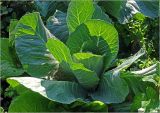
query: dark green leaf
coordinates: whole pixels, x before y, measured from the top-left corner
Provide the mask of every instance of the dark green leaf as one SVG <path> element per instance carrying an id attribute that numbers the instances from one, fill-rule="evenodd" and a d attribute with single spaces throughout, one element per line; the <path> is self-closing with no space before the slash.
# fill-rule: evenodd
<path id="1" fill-rule="evenodd" d="M 56 71 L 58 67 L 58 63 L 48 50 L 46 47 L 46 45 L 47 39 L 53 37 L 53 36 L 45 27 L 43 23 L 39 14 L 40 13 L 31 13 L 24 15 L 19 21 L 16 27 L 16 31 L 15 38 L 16 36 L 15 45 L 16 51 L 25 71 L 32 76 L 40 77 L 45 76 L 51 73 L 52 72 Z"/>
<path id="2" fill-rule="evenodd" d="M 67 17 L 66 13 L 60 12 L 62 11 L 57 10 L 54 14 L 53 16 L 49 17 L 49 19 L 47 21 L 46 26 L 54 36 L 55 36 L 59 39 L 64 42 L 66 42 L 67 38 L 68 40 L 69 33 L 66 21 L 66 15 Z"/>
<path id="3" fill-rule="evenodd" d="M 60 1 L 55 0 L 51 1 L 47 1 L 35 0 L 34 3 L 36 7 L 38 12 L 40 12 L 41 16 L 45 19 L 48 19 L 48 17 L 52 16 L 55 12 L 57 8 L 62 7 L 60 8 L 65 8 L 61 5 L 64 5 L 60 3 Z"/>
<path id="4" fill-rule="evenodd" d="M 113 74 L 110 72 L 106 72 L 108 73 L 105 73 L 101 79 L 101 80 L 96 92 L 92 93 L 91 95 L 94 100 L 99 100 L 103 102 L 108 104 L 113 103 L 120 103 L 124 101 L 129 92 L 128 86 L 126 82 L 118 76 L 117 77 L 113 77 Z"/>

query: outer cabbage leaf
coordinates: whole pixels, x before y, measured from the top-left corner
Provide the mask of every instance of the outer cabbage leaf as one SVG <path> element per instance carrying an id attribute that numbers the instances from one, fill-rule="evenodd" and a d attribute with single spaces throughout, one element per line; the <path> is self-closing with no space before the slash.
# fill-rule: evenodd
<path id="1" fill-rule="evenodd" d="M 15 65 L 9 50 L 9 39 L 7 38 L 1 38 L 0 41 L 0 47 L 1 45 L 0 52 L 0 56 L 1 62 L 0 69 L 1 77 L 2 77 L 17 76 L 22 74 L 24 73 L 23 69 L 15 67 L 17 66 Z"/>
<path id="2" fill-rule="evenodd" d="M 101 79 L 100 83 L 96 91 L 93 93 L 91 95 L 94 100 L 99 100 L 103 102 L 108 104 L 113 103 L 120 103 L 124 101 L 129 92 L 128 86 L 126 82 L 118 76 L 117 77 L 113 77 L 112 73 L 110 72 L 106 72 L 108 73 L 105 73 Z"/>
<path id="3" fill-rule="evenodd" d="M 91 19 L 94 11 L 93 1 L 91 0 L 71 0 L 71 1 L 68 7 L 67 14 L 67 23 L 69 30 L 70 33 L 74 31 L 75 31 L 76 27 L 77 27 L 81 24 L 85 22 L 86 20 Z"/>
<path id="4" fill-rule="evenodd" d="M 66 42 L 67 38 L 68 40 L 69 33 L 66 21 L 66 15 L 67 17 L 66 13 L 64 13 L 58 10 L 57 9 L 53 16 L 49 17 L 49 19 L 47 21 L 46 26 L 50 31 L 52 34 L 56 36 L 56 38 L 60 39 L 61 41 Z"/>
<path id="5" fill-rule="evenodd" d="M 87 68 L 91 70 L 96 72 L 98 76 L 99 75 L 100 75 L 103 69 L 103 56 L 99 55 L 92 54 L 90 53 L 75 53 L 74 55 L 73 53 L 73 58 L 75 62 L 80 63 L 81 63 Z"/>
<path id="6" fill-rule="evenodd" d="M 77 83 L 65 81 L 59 81 L 47 80 L 31 77 L 13 77 L 6 80 L 10 83 L 15 83 L 12 81 L 15 81 L 19 83 L 33 91 L 38 93 L 47 98 L 54 101 L 66 104 L 69 104 L 79 99 L 84 100 L 86 96 L 86 93 L 84 89 L 79 85 Z M 11 86 L 15 84 L 10 84 Z"/>
<path id="7" fill-rule="evenodd" d="M 24 15 L 19 21 L 16 27 L 16 31 L 15 36 L 16 37 L 15 42 L 15 46 L 17 54 L 23 66 L 23 67 L 26 71 L 26 72 L 32 76 L 40 77 L 45 76 L 49 74 L 53 71 L 53 72 L 57 70 L 58 66 L 58 63 L 48 50 L 46 47 L 46 44 L 47 38 L 53 37 L 51 33 L 46 29 L 40 17 L 39 13 L 31 13 Z"/>
<path id="8" fill-rule="evenodd" d="M 105 56 L 105 67 L 109 67 L 107 66 L 115 59 L 118 52 L 119 45 L 118 38 L 118 34 L 116 30 L 111 24 L 107 23 L 106 22 L 101 20 L 97 20 L 93 19 L 94 20 L 89 20 L 82 24 L 70 35 L 68 40 L 67 41 L 67 45 L 69 48 L 71 52 L 71 54 L 79 52 L 92 52 L 92 53 L 101 55 Z"/>
<path id="9" fill-rule="evenodd" d="M 124 0 L 116 1 L 112 0 L 114 1 L 103 1 L 100 3 L 99 4 L 103 6 L 106 10 L 106 12 L 107 12 L 118 19 L 119 22 L 124 24 L 128 22 L 128 21 L 133 15 L 137 13 L 141 13 L 148 17 L 153 18 L 158 17 L 159 5 L 159 4 L 158 0 L 145 0 L 147 1 L 143 0 L 144 1 L 140 0 Z"/>

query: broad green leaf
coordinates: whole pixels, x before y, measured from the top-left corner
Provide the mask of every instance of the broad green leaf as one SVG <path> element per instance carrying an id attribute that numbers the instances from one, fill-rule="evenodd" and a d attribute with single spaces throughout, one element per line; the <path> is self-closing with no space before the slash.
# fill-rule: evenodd
<path id="1" fill-rule="evenodd" d="M 7 38 L 1 38 L 0 41 L 0 47 L 1 45 L 0 52 L 0 56 L 1 62 L 0 69 L 1 77 L 17 76 L 22 74 L 24 73 L 23 69 L 19 68 L 18 69 L 14 63 L 13 58 L 12 60 L 12 55 L 10 54 L 9 45 L 9 39 Z"/>
<path id="2" fill-rule="evenodd" d="M 67 45 L 69 48 L 71 52 L 71 54 L 79 52 L 86 52 L 88 51 L 93 53 L 96 54 L 105 56 L 105 67 L 109 67 L 108 66 L 115 58 L 118 52 L 119 43 L 118 40 L 118 34 L 116 30 L 111 24 L 107 23 L 106 22 L 101 20 L 97 20 L 93 19 L 93 20 L 86 21 L 85 23 L 78 26 L 76 30 L 70 35 L 68 40 L 67 41 Z"/>
<path id="3" fill-rule="evenodd" d="M 57 9 L 53 16 L 49 17 L 49 19 L 47 21 L 46 26 L 54 36 L 64 42 L 66 42 L 67 38 L 68 40 L 69 33 L 66 21 L 66 15 L 67 17 L 66 13 L 64 13 L 58 10 Z"/>
<path id="4" fill-rule="evenodd" d="M 18 22 L 19 21 L 15 19 L 10 21 L 9 30 L 9 42 L 11 46 L 14 46 L 15 36 L 15 28 Z"/>
<path id="5" fill-rule="evenodd" d="M 52 102 L 48 99 L 44 97 L 37 93 L 30 91 L 28 91 L 24 93 L 14 99 L 11 103 L 9 107 L 9 113 L 12 112 L 51 112 L 56 111 L 56 109 L 54 103 L 55 102 Z M 52 109 L 54 108 L 55 110 Z"/>
<path id="6" fill-rule="evenodd" d="M 74 74 L 74 75 L 80 84 L 81 85 L 85 88 L 88 89 L 92 89 L 93 87 L 93 89 L 98 85 L 99 81 L 99 79 L 96 73 L 96 72 L 90 70 L 84 67 L 84 65 L 80 63 L 71 63 L 70 66 L 71 69 Z"/>
<path id="7" fill-rule="evenodd" d="M 16 81 L 18 82 L 29 89 L 40 94 L 45 97 L 53 101 L 60 102 L 60 103 L 69 104 L 79 99 L 82 100 L 84 100 L 86 96 L 86 93 L 84 89 L 79 85 L 77 83 L 65 81 L 59 81 L 47 80 L 31 77 L 13 77 L 6 80 L 10 83 L 14 83 L 11 81 Z M 10 84 L 11 86 L 15 84 Z"/>
<path id="8" fill-rule="evenodd" d="M 60 62 L 64 61 L 68 62 L 72 62 L 72 58 L 70 52 L 70 51 L 66 45 L 64 43 L 57 39 L 48 39 L 48 41 L 46 45 L 47 45 L 47 47 L 52 54 L 56 59 L 57 60 Z"/>
<path id="9" fill-rule="evenodd" d="M 103 1 L 100 3 L 99 4 L 105 8 L 107 12 L 113 16 L 118 19 L 119 22 L 124 24 L 128 22 L 128 21 L 133 15 L 137 13 L 141 13 L 148 17 L 153 18 L 158 17 L 159 5 L 158 0 L 148 0 L 144 1 L 140 0 L 125 0 L 121 1 L 123 0 L 116 1 L 112 0 L 114 1 Z"/>
<path id="10" fill-rule="evenodd" d="M 23 16 L 19 21 L 16 27 L 16 31 L 15 36 L 16 37 L 15 42 L 15 46 L 17 54 L 26 72 L 32 76 L 40 77 L 45 76 L 51 73 L 52 72 L 56 71 L 58 67 L 58 63 L 48 50 L 46 47 L 46 45 L 47 39 L 53 37 L 53 36 L 45 27 L 43 23 L 39 14 L 40 13 L 34 12 L 36 13 L 30 13 Z"/>
<path id="11" fill-rule="evenodd" d="M 101 7 L 96 4 L 94 4 L 94 10 L 95 8 L 93 15 L 92 14 L 92 19 L 100 19 L 106 21 L 104 22 L 112 23 L 112 21 L 106 13 L 105 15 L 105 13 L 101 8 Z"/>
<path id="12" fill-rule="evenodd" d="M 87 68 L 91 70 L 96 72 L 98 76 L 99 75 L 100 75 L 103 70 L 103 57 L 102 56 L 89 53 L 75 53 L 74 55 L 73 53 L 73 58 L 75 62 L 80 63 L 81 63 Z"/>
<path id="13" fill-rule="evenodd" d="M 120 103 L 124 101 L 129 92 L 128 86 L 126 82 L 118 76 L 117 77 L 113 77 L 112 73 L 110 72 L 108 72 L 104 74 L 99 83 L 100 83 L 96 91 L 93 93 L 91 95 L 94 100 L 98 100 L 108 104 L 113 103 Z"/>
<path id="14" fill-rule="evenodd" d="M 37 93 L 30 91 L 27 92 L 23 94 L 22 94 L 14 99 L 11 103 L 9 107 L 9 113 L 12 112 L 47 112 L 52 111 L 52 109 L 48 109 L 48 106 L 50 102 L 50 100 L 44 97 Z"/>
<path id="15" fill-rule="evenodd" d="M 68 7 L 67 14 L 67 23 L 69 30 L 70 33 L 74 31 L 75 31 L 75 30 L 78 26 L 86 21 L 86 20 L 91 19 L 94 11 L 93 1 L 91 0 L 71 0 L 71 1 Z"/>

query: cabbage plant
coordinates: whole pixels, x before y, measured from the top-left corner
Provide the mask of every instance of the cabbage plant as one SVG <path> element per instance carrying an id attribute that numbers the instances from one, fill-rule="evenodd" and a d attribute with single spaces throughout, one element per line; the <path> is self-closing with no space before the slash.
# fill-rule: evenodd
<path id="1" fill-rule="evenodd" d="M 29 13 L 25 15 L 18 21 L 12 24 L 17 24 L 12 26 L 14 28 L 10 34 L 9 40 L 7 40 L 7 43 L 10 43 L 15 50 L 23 69 L 18 69 L 16 75 L 18 76 L 25 72 L 29 76 L 21 77 L 12 77 L 7 79 L 8 83 L 13 87 L 15 87 L 21 84 L 34 92 L 36 92 L 50 100 L 65 104 L 69 104 L 75 101 L 80 100 L 85 102 L 89 102 L 94 100 L 98 100 L 103 102 L 107 104 L 116 103 L 120 103 L 124 101 L 129 92 L 128 85 L 124 79 L 119 76 L 122 69 L 126 68 L 131 65 L 134 61 L 144 54 L 143 49 L 114 69 L 112 65 L 115 63 L 119 48 L 119 44 L 118 33 L 115 28 L 108 16 L 104 13 L 100 7 L 91 0 L 84 1 L 72 0 L 69 5 L 67 12 L 67 14 L 57 10 L 55 14 L 47 20 L 46 25 L 44 25 L 40 15 L 38 12 Z M 14 70 L 16 66 L 5 57 L 4 62 L 12 63 L 12 66 L 10 68 Z M 8 49 L 8 44 L 3 47 Z M 6 39 L 0 39 L 3 41 Z M 5 54 L 8 54 L 7 50 Z"/>

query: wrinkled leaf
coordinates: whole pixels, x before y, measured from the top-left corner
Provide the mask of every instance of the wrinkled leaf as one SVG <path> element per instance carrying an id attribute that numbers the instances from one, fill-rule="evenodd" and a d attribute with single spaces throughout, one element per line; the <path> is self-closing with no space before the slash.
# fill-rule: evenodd
<path id="1" fill-rule="evenodd" d="M 47 39 L 53 37 L 53 36 L 45 27 L 43 23 L 39 14 L 39 13 L 34 12 L 36 13 L 30 13 L 23 16 L 19 21 L 16 27 L 16 31 L 15 38 L 16 36 L 15 42 L 15 46 L 17 54 L 26 72 L 32 76 L 40 77 L 45 76 L 57 70 L 58 66 L 58 64 L 54 57 L 51 54 L 46 47 L 46 45 Z"/>

